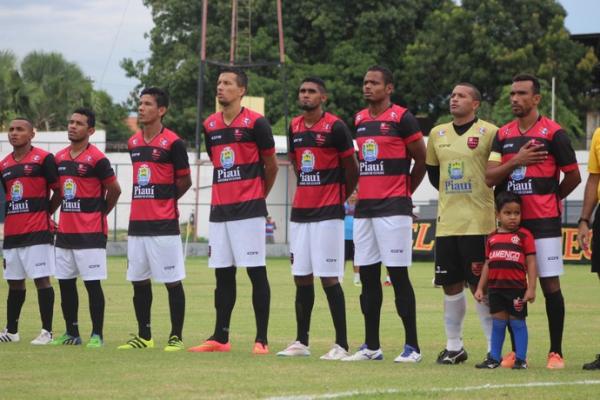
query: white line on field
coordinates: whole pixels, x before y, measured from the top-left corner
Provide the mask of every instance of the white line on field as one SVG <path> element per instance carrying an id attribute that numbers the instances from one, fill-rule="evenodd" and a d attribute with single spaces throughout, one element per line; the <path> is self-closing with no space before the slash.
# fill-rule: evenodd
<path id="1" fill-rule="evenodd" d="M 266 400 L 307 400 L 330 399 L 336 399 L 360 395 L 371 395 L 392 394 L 422 392 L 424 393 L 447 392 L 467 392 L 481 390 L 515 388 L 548 387 L 555 386 L 586 385 L 600 385 L 600 380 L 579 380 L 581 381 L 561 382 L 534 382 L 518 384 L 487 384 L 476 386 L 455 387 L 441 388 L 434 388 L 413 390 L 401 389 L 393 389 L 367 390 L 362 391 L 358 390 L 334 393 L 307 395 L 279 396 L 266 398 Z"/>

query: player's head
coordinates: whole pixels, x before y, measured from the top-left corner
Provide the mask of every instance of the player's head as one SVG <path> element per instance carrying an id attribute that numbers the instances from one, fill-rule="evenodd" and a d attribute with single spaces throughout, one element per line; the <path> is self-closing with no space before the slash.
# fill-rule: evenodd
<path id="1" fill-rule="evenodd" d="M 365 100 L 370 104 L 379 103 L 384 101 L 388 101 L 394 90 L 393 75 L 391 71 L 387 67 L 380 65 L 375 65 L 368 68 L 363 80 L 363 95 Z"/>
<path id="2" fill-rule="evenodd" d="M 470 116 L 475 117 L 476 110 L 479 108 L 481 100 L 481 95 L 479 90 L 472 83 L 462 82 L 456 85 L 453 90 L 450 97 L 450 113 L 456 118 L 465 118 Z"/>
<path id="3" fill-rule="evenodd" d="M 538 78 L 530 74 L 519 74 L 513 77 L 510 94 L 511 108 L 513 113 L 516 117 L 521 118 L 528 116 L 533 112 L 537 113 L 537 107 L 541 100 L 540 88 L 541 88 Z"/>
<path id="4" fill-rule="evenodd" d="M 26 146 L 30 146 L 32 140 L 35 135 L 35 133 L 32 122 L 26 118 L 22 117 L 17 117 L 10 122 L 8 136 L 10 144 L 16 149 L 21 148 Z"/>
<path id="5" fill-rule="evenodd" d="M 73 143 L 88 141 L 90 136 L 95 132 L 95 114 L 91 109 L 85 108 L 76 108 L 68 121 L 68 138 Z"/>
<path id="6" fill-rule="evenodd" d="M 217 100 L 221 106 L 226 107 L 232 104 L 241 102 L 242 97 L 246 94 L 248 85 L 248 78 L 246 74 L 242 69 L 234 67 L 227 67 L 222 69 L 219 75 L 217 83 Z"/>
<path id="7" fill-rule="evenodd" d="M 307 77 L 302 82 L 299 88 L 298 97 L 299 108 L 305 111 L 310 111 L 321 108 L 327 99 L 327 95 L 325 83 L 323 80 L 317 77 Z"/>
<path id="8" fill-rule="evenodd" d="M 522 201 L 520 196 L 512 192 L 508 192 L 504 191 L 499 193 L 496 197 L 495 201 L 496 211 L 496 216 L 499 226 L 502 230 L 513 231 L 517 230 L 521 221 L 521 207 Z"/>
<path id="9" fill-rule="evenodd" d="M 149 87 L 142 90 L 140 94 L 140 98 L 138 110 L 138 119 L 141 124 L 147 125 L 161 120 L 167 112 L 169 104 L 169 98 L 166 91 L 157 87 Z"/>

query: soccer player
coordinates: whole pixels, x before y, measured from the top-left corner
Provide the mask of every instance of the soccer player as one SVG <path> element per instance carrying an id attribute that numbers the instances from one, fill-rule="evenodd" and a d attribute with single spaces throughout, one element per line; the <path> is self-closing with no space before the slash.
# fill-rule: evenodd
<path id="1" fill-rule="evenodd" d="M 278 169 L 271 127 L 263 116 L 241 105 L 242 98 L 247 92 L 248 80 L 244 71 L 238 68 L 226 68 L 221 71 L 217 84 L 217 99 L 223 110 L 213 114 L 204 121 L 204 134 L 207 152 L 214 166 L 209 231 L 209 267 L 214 268 L 216 279 L 215 299 L 216 319 L 214 333 L 207 341 L 188 350 L 194 352 L 230 352 L 229 333 L 230 319 L 236 299 L 236 267 L 245 267 L 252 284 L 252 299 L 257 330 L 253 354 L 268 354 L 267 334 L 270 303 L 270 289 L 266 269 L 265 218 L 268 214 L 265 199 L 274 184 Z"/>
<path id="2" fill-rule="evenodd" d="M 52 324 L 54 300 L 54 291 L 49 278 L 54 272 L 54 257 L 52 223 L 50 213 L 50 192 L 52 188 L 54 198 L 57 194 L 57 172 L 53 154 L 32 146 L 31 142 L 35 134 L 32 123 L 24 118 L 17 118 L 10 122 L 8 137 L 14 151 L 0 162 L 0 172 L 2 183 L 6 196 L 3 250 L 4 266 L 3 274 L 9 285 L 7 304 L 7 326 L 0 334 L 0 342 L 18 342 L 20 338 L 18 331 L 18 322 L 26 294 L 26 278 L 33 279 L 37 289 L 39 310 L 42 324 L 41 333 L 30 343 L 36 345 L 46 345 L 52 341 Z"/>
<path id="3" fill-rule="evenodd" d="M 336 116 L 323 110 L 323 105 L 327 100 L 326 84 L 318 77 L 309 77 L 302 81 L 298 95 L 299 107 L 305 112 L 292 119 L 289 129 L 288 140 L 289 156 L 297 176 L 297 186 L 292 206 L 290 228 L 290 248 L 292 268 L 296 290 L 295 304 L 297 328 L 296 341 L 276 355 L 283 356 L 309 356 L 309 332 L 311 316 L 315 298 L 314 277 L 319 277 L 327 298 L 336 333 L 335 345 L 320 359 L 327 360 L 337 360 L 349 356 L 347 339 L 345 301 L 344 293 L 338 278 L 344 274 L 344 201 L 354 191 L 359 173 L 351 134 L 345 123 Z"/>
<path id="4" fill-rule="evenodd" d="M 107 214 L 114 208 L 121 192 L 119 184 L 109 161 L 97 147 L 89 143 L 90 136 L 95 133 L 95 112 L 86 108 L 77 108 L 68 120 L 68 137 L 71 145 L 57 153 L 55 159 L 57 164 L 61 194 L 53 205 L 53 212 L 58 206 L 58 201 L 62 200 L 56 242 L 56 277 L 59 281 L 61 296 L 61 306 L 66 325 L 66 333 L 53 340 L 52 344 L 78 345 L 82 343 L 78 326 L 78 295 L 76 282 L 79 275 L 83 279 L 89 298 L 89 309 L 92 322 L 91 338 L 87 344 L 87 348 L 97 348 L 103 346 L 103 327 L 105 300 L 100 281 L 107 278 L 106 246 L 107 236 Z"/>
<path id="5" fill-rule="evenodd" d="M 547 368 L 552 369 L 564 368 L 562 349 L 562 341 L 565 311 L 564 300 L 561 290 L 559 276 L 563 274 L 561 218 L 561 200 L 567 197 L 581 181 L 575 153 L 566 132 L 555 122 L 539 114 L 538 108 L 541 98 L 539 81 L 534 75 L 520 74 L 513 78 L 510 95 L 511 107 L 516 119 L 500 128 L 495 136 L 486 170 L 486 183 L 490 186 L 496 186 L 496 190 L 514 192 L 522 196 L 522 225 L 532 233 L 535 239 L 537 264 L 540 283 L 545 299 L 550 337 L 550 348 L 547 360 Z M 563 179 L 559 180 L 560 172 L 563 172 Z"/>
<path id="6" fill-rule="evenodd" d="M 400 362 L 419 362 L 422 357 L 417 339 L 416 306 L 414 291 L 408 275 L 408 268 L 412 261 L 412 223 L 413 219 L 411 194 L 416 190 L 424 177 L 426 149 L 417 120 L 408 110 L 392 103 L 390 98 L 394 90 L 393 78 L 390 70 L 382 66 L 371 66 L 363 79 L 363 95 L 369 106 L 355 116 L 356 137 L 359 148 L 360 173 L 358 187 L 358 202 L 356 206 L 354 223 L 355 265 L 359 265 L 362 290 L 360 301 L 365 323 L 365 342 L 359 351 L 343 360 L 348 361 L 379 360 L 383 359 L 379 338 L 380 315 L 382 300 L 382 286 L 380 280 L 382 262 L 386 265 L 394 289 L 396 309 L 403 323 L 405 332 L 405 350 L 393 361 Z M 414 164 L 411 171 L 411 160 Z"/>
<path id="7" fill-rule="evenodd" d="M 344 248 L 345 246 L 344 255 L 345 261 L 351 261 L 353 268 L 353 282 L 355 286 L 361 286 L 360 280 L 359 267 L 354 264 L 354 260 L 355 248 L 353 238 L 353 233 L 354 215 L 357 198 L 356 191 L 355 189 L 344 204 L 345 211 L 344 224 Z"/>
<path id="8" fill-rule="evenodd" d="M 600 198 L 600 127 L 593 134 L 589 155 L 588 170 L 589 173 L 585 188 L 583 204 L 581 212 L 581 216 L 578 222 L 578 239 L 583 250 L 590 250 L 590 238 L 592 231 L 590 231 L 590 220 L 595 208 L 592 230 L 597 234 L 591 238 L 592 264 L 591 269 L 592 273 L 597 273 L 600 279 L 600 209 L 597 205 Z M 582 366 L 584 370 L 600 370 L 600 354 L 598 354 L 595 360 Z"/>
<path id="9" fill-rule="evenodd" d="M 128 146 L 133 166 L 133 184 L 131 209 L 128 233 L 128 260 L 127 279 L 132 282 L 134 291 L 133 303 L 138 324 L 138 333 L 118 349 L 141 349 L 154 347 L 151 331 L 150 321 L 152 298 L 151 278 L 158 282 L 164 283 L 168 292 L 169 307 L 171 320 L 171 330 L 165 351 L 178 351 L 184 349 L 182 337 L 185 309 L 185 295 L 182 281 L 185 277 L 185 270 L 178 215 L 177 201 L 191 186 L 190 170 L 185 144 L 176 133 L 163 126 L 162 121 L 168 109 L 169 101 L 167 93 L 160 88 L 152 87 L 143 90 L 140 95 L 138 120 L 144 127 L 129 139 Z"/>
<path id="10" fill-rule="evenodd" d="M 486 165 L 491 149 L 492 142 L 498 128 L 476 116 L 481 100 L 481 94 L 475 86 L 467 82 L 458 84 L 453 88 L 450 98 L 450 111 L 453 117 L 452 122 L 435 126 L 430 133 L 427 148 L 426 165 L 430 182 L 439 192 L 435 245 L 435 284 L 444 287 L 444 321 L 447 341 L 445 349 L 438 355 L 437 364 L 456 364 L 466 361 L 468 357 L 462 338 L 463 324 L 466 312 L 465 282 L 469 285 L 471 292 L 475 293 L 485 258 L 485 236 L 495 229 L 493 190 L 486 185 L 485 178 Z M 476 308 L 487 342 L 489 353 L 492 323 L 487 301 L 476 302 Z"/>

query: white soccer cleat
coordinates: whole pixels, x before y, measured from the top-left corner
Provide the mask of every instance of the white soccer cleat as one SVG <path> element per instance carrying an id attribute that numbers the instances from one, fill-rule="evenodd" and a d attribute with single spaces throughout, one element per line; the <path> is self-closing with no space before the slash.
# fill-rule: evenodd
<path id="1" fill-rule="evenodd" d="M 364 361 L 379 360 L 383 360 L 383 353 L 381 349 L 373 350 L 369 350 L 367 347 L 362 348 L 352 355 L 345 357 L 340 360 L 345 361 Z"/>
<path id="2" fill-rule="evenodd" d="M 418 353 L 415 348 L 409 345 L 405 344 L 403 352 L 399 356 L 394 359 L 394 362 L 399 363 L 419 363 L 422 359 L 422 354 Z"/>
<path id="3" fill-rule="evenodd" d="M 53 336 L 52 338 L 52 333 L 44 329 L 42 329 L 40 335 L 33 340 L 31 342 L 32 345 L 46 345 L 52 342 Z"/>
<path id="4" fill-rule="evenodd" d="M 321 360 L 341 360 L 342 358 L 349 357 L 350 355 L 351 354 L 342 347 L 337 344 L 334 344 L 332 348 L 327 353 L 320 357 Z"/>
<path id="5" fill-rule="evenodd" d="M 8 332 L 5 328 L 0 334 L 0 343 L 16 342 L 20 342 L 20 337 L 18 333 L 18 332 L 13 334 Z"/>
<path id="6" fill-rule="evenodd" d="M 310 352 L 309 347 L 305 345 L 298 341 L 296 341 L 291 344 L 284 350 L 277 353 L 277 356 L 291 357 L 298 356 L 310 356 Z"/>

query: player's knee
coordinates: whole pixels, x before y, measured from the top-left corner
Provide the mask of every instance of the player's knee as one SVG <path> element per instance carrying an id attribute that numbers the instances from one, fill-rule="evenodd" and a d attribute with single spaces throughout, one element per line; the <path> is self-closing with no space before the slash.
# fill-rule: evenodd
<path id="1" fill-rule="evenodd" d="M 37 289 L 45 289 L 51 287 L 50 277 L 42 277 L 40 278 L 33 279 Z"/>

